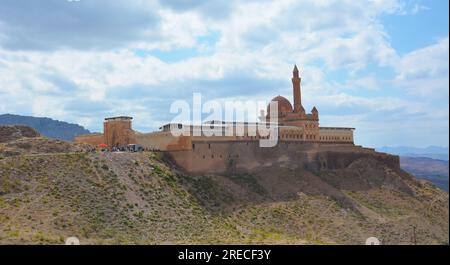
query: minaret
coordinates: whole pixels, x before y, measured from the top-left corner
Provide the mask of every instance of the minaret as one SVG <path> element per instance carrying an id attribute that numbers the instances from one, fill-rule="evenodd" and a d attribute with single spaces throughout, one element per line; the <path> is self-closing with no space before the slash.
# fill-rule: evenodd
<path id="1" fill-rule="evenodd" d="M 293 87 L 294 107 L 294 111 L 295 113 L 304 112 L 304 110 L 301 103 L 301 79 L 299 76 L 299 72 L 297 67 L 295 64 L 293 71 L 293 75 L 292 79 Z"/>

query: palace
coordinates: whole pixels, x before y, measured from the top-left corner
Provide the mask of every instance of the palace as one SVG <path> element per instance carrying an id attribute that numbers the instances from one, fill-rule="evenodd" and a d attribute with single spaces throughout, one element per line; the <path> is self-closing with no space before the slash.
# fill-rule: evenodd
<path id="1" fill-rule="evenodd" d="M 132 117 L 122 116 L 118 117 L 106 118 L 104 124 L 104 132 L 100 134 L 83 135 L 76 137 L 75 141 L 97 145 L 103 143 L 111 147 L 123 147 L 129 144 L 139 144 L 146 148 L 164 151 L 187 150 L 192 149 L 193 142 L 198 141 L 252 141 L 264 138 L 256 133 L 256 135 L 251 135 L 247 130 L 248 123 L 214 121 L 206 123 L 202 126 L 184 125 L 179 125 L 190 131 L 191 136 L 182 136 L 176 137 L 172 135 L 170 129 L 175 124 L 167 124 L 162 126 L 158 132 L 144 133 L 135 132 L 132 128 Z M 270 101 L 278 103 L 278 139 L 284 141 L 317 143 L 348 144 L 353 145 L 353 134 L 354 128 L 330 127 L 319 127 L 319 113 L 316 107 L 312 108 L 311 113 L 306 113 L 301 100 L 301 80 L 297 66 L 294 66 L 292 81 L 293 89 L 293 107 L 289 100 L 281 96 L 277 96 Z M 220 126 L 225 131 L 231 130 L 235 132 L 239 126 L 245 126 L 243 135 L 234 134 L 230 136 L 209 136 L 194 134 L 195 130 L 203 131 Z M 261 110 L 261 122 L 266 123 L 270 122 L 270 103 L 265 116 Z"/>
<path id="2" fill-rule="evenodd" d="M 259 164 L 266 160 L 270 161 L 288 154 L 296 160 L 302 156 L 301 163 L 316 158 L 315 167 L 320 166 L 320 162 L 316 156 L 325 150 L 332 151 L 336 150 L 362 153 L 371 152 L 375 150 L 354 145 L 354 128 L 334 127 L 319 127 L 319 111 L 314 106 L 310 113 L 306 113 L 301 100 L 301 79 L 297 65 L 293 70 L 292 82 L 293 92 L 293 105 L 286 97 L 278 96 L 270 100 L 278 104 L 278 112 L 270 113 L 270 103 L 265 113 L 261 110 L 260 122 L 251 124 L 240 122 L 210 121 L 201 125 L 165 124 L 158 131 L 147 133 L 136 132 L 132 128 L 132 117 L 122 116 L 105 119 L 103 133 L 77 136 L 75 141 L 95 145 L 105 144 L 109 147 L 125 147 L 130 144 L 137 144 L 148 150 L 158 150 L 166 153 L 181 167 L 188 171 L 197 172 L 223 172 L 229 170 L 238 161 L 242 167 Z M 278 119 L 276 123 L 277 146 L 270 148 L 259 147 L 259 140 L 268 139 L 267 134 L 262 135 L 260 130 L 255 131 L 248 129 L 259 125 L 275 124 L 274 117 Z M 177 128 L 189 133 L 177 136 L 171 132 L 171 128 Z M 219 131 L 223 134 L 211 136 L 210 130 Z M 242 134 L 236 134 L 238 130 Z"/>
<path id="3" fill-rule="evenodd" d="M 280 139 L 287 140 L 295 140 L 311 142 L 334 143 L 340 143 L 353 144 L 353 128 L 325 127 L 319 127 L 319 113 L 316 107 L 312 108 L 311 113 L 306 113 L 301 101 L 301 80 L 297 66 L 295 64 L 293 71 L 292 83 L 293 87 L 293 99 L 294 107 L 285 97 L 279 96 L 272 99 L 271 102 L 276 101 L 278 104 L 278 123 L 280 127 Z M 270 104 L 267 109 L 266 121 L 270 121 L 269 112 L 270 114 Z"/>

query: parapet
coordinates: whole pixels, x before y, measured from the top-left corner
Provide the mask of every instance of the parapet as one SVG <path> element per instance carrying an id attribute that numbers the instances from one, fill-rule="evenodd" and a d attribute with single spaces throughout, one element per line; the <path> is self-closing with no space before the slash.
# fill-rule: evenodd
<path id="1" fill-rule="evenodd" d="M 113 117 L 105 118 L 105 121 L 130 121 L 134 118 L 127 116 L 116 116 L 118 117 Z"/>

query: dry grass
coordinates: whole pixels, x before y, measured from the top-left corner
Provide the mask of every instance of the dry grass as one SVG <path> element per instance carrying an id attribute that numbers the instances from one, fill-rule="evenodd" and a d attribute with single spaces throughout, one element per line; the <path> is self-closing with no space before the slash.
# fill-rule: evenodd
<path id="1" fill-rule="evenodd" d="M 75 153 L 25 154 L 0 159 L 0 243 L 27 244 L 61 244 L 67 236 L 78 236 L 84 244 L 236 244 L 240 243 L 263 244 L 363 244 L 368 236 L 377 236 L 386 244 L 411 244 L 411 224 L 416 226 L 419 243 L 434 244 L 448 243 L 448 195 L 427 184 L 422 184 L 397 172 L 385 171 L 380 164 L 365 164 L 364 172 L 377 172 L 370 176 L 371 184 L 358 184 L 361 179 L 355 176 L 341 177 L 345 172 L 298 172 L 264 169 L 258 172 L 229 176 L 188 176 L 172 169 L 151 153 L 96 154 Z"/>

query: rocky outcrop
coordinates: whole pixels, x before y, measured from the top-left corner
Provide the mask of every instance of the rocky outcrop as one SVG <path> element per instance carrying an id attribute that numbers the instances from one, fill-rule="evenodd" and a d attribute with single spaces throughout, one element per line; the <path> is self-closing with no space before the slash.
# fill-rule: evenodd
<path id="1" fill-rule="evenodd" d="M 32 128 L 24 125 L 11 125 L 9 126 L 0 126 L 0 158 L 20 155 L 31 154 L 67 153 L 80 152 L 85 152 L 93 149 L 89 145 L 76 143 L 43 137 L 38 132 Z"/>
<path id="2" fill-rule="evenodd" d="M 333 151 L 319 151 L 314 162 L 318 164 L 314 166 L 321 170 L 343 169 L 348 167 L 357 160 L 366 159 L 372 159 L 378 161 L 391 168 L 396 170 L 400 169 L 399 157 L 398 156 L 382 153 L 377 152 L 369 150 L 367 151 L 362 148 L 356 148 L 353 150 L 345 150 L 340 151 L 338 147 Z"/>
<path id="3" fill-rule="evenodd" d="M 15 140 L 22 138 L 31 138 L 40 137 L 40 135 L 37 131 L 30 127 L 22 125 L 8 125 L 6 126 L 0 126 L 0 143 L 5 142 L 7 142 Z"/>

